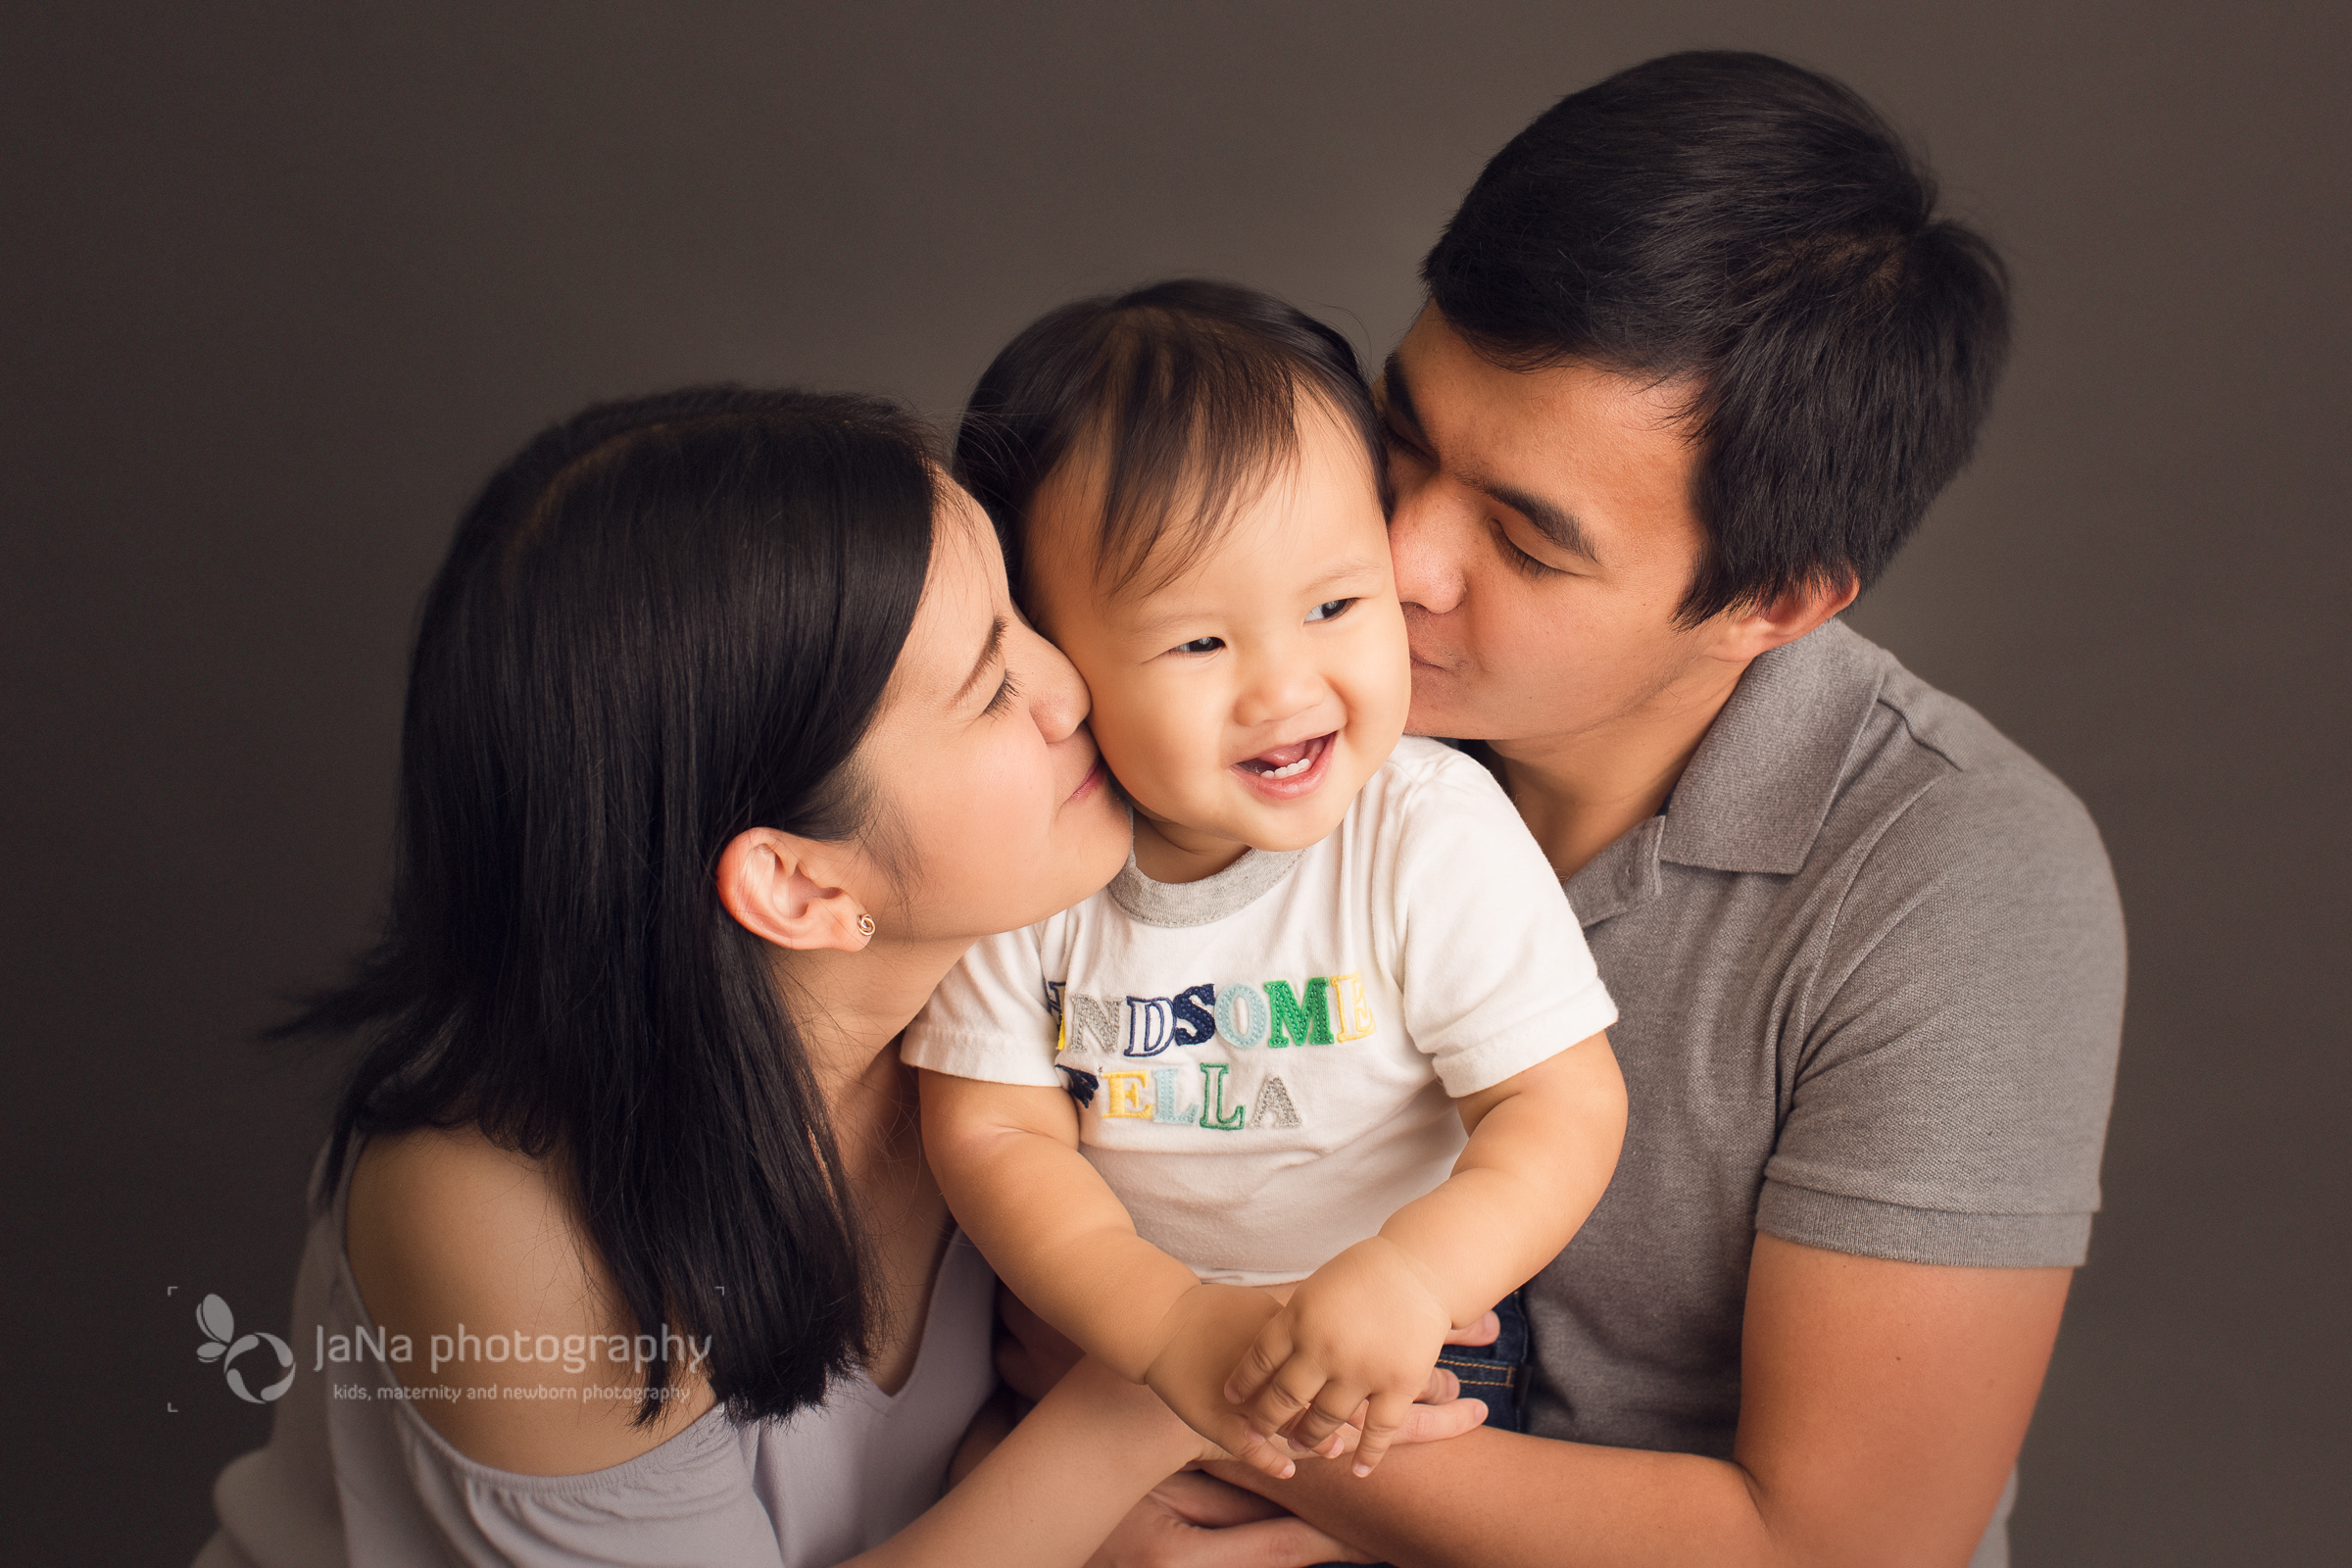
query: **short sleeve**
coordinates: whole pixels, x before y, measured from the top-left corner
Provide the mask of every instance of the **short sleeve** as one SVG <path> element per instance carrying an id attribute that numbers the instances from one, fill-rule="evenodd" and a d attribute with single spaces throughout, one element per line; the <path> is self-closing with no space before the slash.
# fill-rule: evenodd
<path id="1" fill-rule="evenodd" d="M 2026 1267 L 2080 1264 L 2086 1249 L 2121 1029 L 2125 949 L 2121 912 L 2104 850 L 2086 812 L 2054 780 L 2014 771 L 1947 776 L 1922 795 L 1874 845 L 1843 898 L 1820 967 L 1785 1123 L 1759 1196 L 1758 1228 L 1792 1242 L 1865 1255 L 1946 1265 Z"/>
<path id="2" fill-rule="evenodd" d="M 740 1434 L 716 1408 L 650 1452 L 616 1467 L 580 1476 L 531 1476 L 497 1470 L 466 1458 L 411 1411 L 404 1410 L 400 1427 L 409 1479 L 423 1520 L 436 1538 L 430 1543 L 434 1559 L 483 1568 L 577 1568 L 622 1562 L 653 1568 L 695 1568 L 708 1563 L 781 1564 L 777 1531 L 756 1490 Z M 393 1543 L 373 1537 L 363 1520 L 354 1534 L 388 1550 Z M 406 1544 L 423 1552 L 424 1542 Z"/>
<path id="3" fill-rule="evenodd" d="M 1429 1054 L 1447 1093 L 1456 1099 L 1487 1089 L 1609 1027 L 1618 1016 L 1557 876 L 1502 790 L 1478 762 L 1449 752 L 1407 797 L 1396 831 L 1390 906 L 1399 912 L 1399 979 L 1408 1029 L 1417 1047 Z"/>
<path id="4" fill-rule="evenodd" d="M 1050 1006 L 1041 958 L 1047 922 L 977 942 L 949 973 L 903 1035 L 902 1057 L 907 1064 L 959 1078 L 1037 1087 L 1060 1087 L 1061 1081 L 1053 1069 L 1059 1019 Z"/>

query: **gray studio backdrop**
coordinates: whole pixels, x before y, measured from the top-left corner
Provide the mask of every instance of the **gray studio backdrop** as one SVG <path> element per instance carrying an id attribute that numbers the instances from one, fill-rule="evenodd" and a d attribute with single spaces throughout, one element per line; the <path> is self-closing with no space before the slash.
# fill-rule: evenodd
<path id="1" fill-rule="evenodd" d="M 1201 270 L 1284 291 L 1381 353 L 1416 309 L 1415 263 L 1487 155 L 1556 96 L 1654 52 L 1714 43 L 1769 49 L 1846 77 L 1927 145 L 1957 210 L 1989 230 L 2016 268 L 2022 343 L 1982 457 L 1853 622 L 2044 758 L 2091 806 L 2116 858 L 2134 944 L 2133 997 L 2100 1220 L 2027 1455 L 2017 1558 L 2032 1565 L 2312 1563 L 2339 1548 L 2347 1526 L 2345 1105 L 2344 532 L 2345 27 L 2332 6 L 1803 3 L 525 6 L 12 6 L 0 44 L 5 310 L 5 676 L 8 1337 L 24 1376 L 8 1420 L 9 1561 L 177 1562 L 209 1529 L 209 1477 L 267 1428 L 196 1355 L 195 1299 L 220 1292 L 245 1328 L 282 1330 L 326 1069 L 249 1043 L 288 990 L 322 980 L 365 938 L 382 893 L 401 667 L 417 595 L 469 490 L 534 428 L 589 399 L 716 376 L 880 389 L 948 416 L 993 349 L 1037 312 L 1081 292 Z"/>

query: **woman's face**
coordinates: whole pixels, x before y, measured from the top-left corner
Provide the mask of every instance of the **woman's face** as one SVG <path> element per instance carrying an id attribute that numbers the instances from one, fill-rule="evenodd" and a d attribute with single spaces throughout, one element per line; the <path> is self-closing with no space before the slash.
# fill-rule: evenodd
<path id="1" fill-rule="evenodd" d="M 1106 884 L 1124 862 L 1131 837 L 1126 809 L 1115 798 L 1088 728 L 1089 693 L 1069 662 L 1023 620 L 1011 602 L 998 541 L 978 506 L 960 488 L 946 486 L 924 595 L 873 727 L 858 749 L 858 765 L 879 795 L 872 823 L 872 850 L 895 870 L 896 897 L 874 909 L 891 939 L 967 940 L 1030 924 L 1082 900 Z"/>

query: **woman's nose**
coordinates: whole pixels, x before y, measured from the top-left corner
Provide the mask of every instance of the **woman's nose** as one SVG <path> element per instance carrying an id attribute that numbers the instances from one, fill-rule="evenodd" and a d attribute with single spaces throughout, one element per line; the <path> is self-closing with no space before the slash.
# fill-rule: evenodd
<path id="1" fill-rule="evenodd" d="M 1017 683 L 1026 689 L 1032 718 L 1049 744 L 1064 741 L 1078 729 L 1091 711 L 1091 695 L 1077 669 L 1060 650 L 1024 624 L 1017 630 L 1024 646 L 1019 649 Z"/>

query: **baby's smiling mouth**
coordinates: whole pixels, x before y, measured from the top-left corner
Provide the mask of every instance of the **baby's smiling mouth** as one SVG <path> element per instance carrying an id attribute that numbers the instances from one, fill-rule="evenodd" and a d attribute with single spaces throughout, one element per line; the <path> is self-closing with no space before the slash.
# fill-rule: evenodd
<path id="1" fill-rule="evenodd" d="M 1257 777 L 1273 780 L 1286 780 L 1307 772 L 1320 758 L 1334 737 L 1328 733 L 1270 749 L 1233 765 Z"/>

